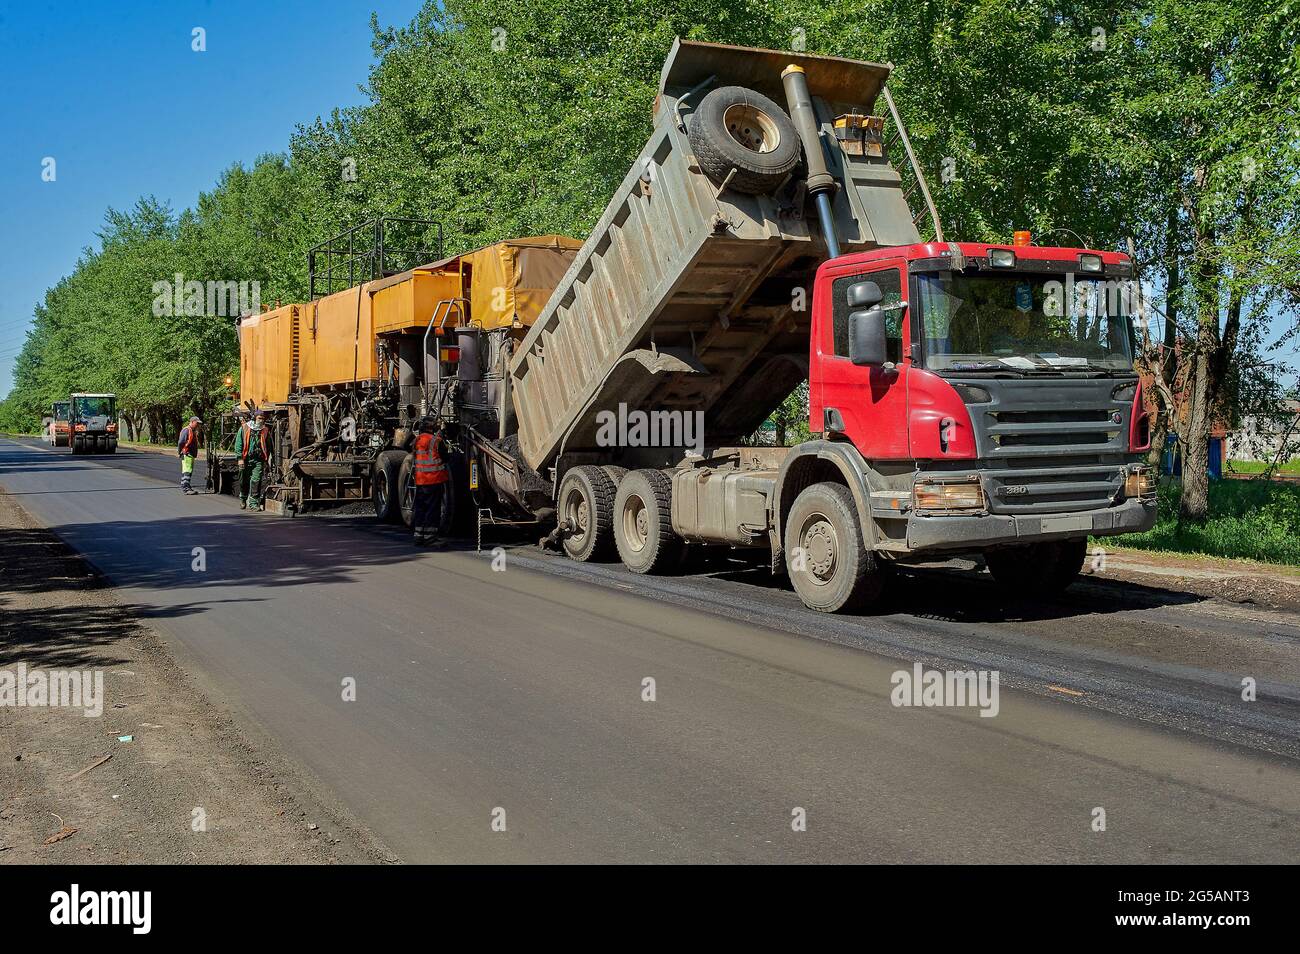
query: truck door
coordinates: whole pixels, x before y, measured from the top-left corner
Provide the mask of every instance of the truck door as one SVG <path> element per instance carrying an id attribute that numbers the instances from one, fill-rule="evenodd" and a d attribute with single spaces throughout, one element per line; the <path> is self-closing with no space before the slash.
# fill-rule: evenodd
<path id="1" fill-rule="evenodd" d="M 812 420 L 813 427 L 820 427 L 830 410 L 843 421 L 844 433 L 867 459 L 908 459 L 906 378 L 911 365 L 910 350 L 902 346 L 908 340 L 906 271 L 903 259 L 889 259 L 868 264 L 847 264 L 824 272 L 824 288 L 819 304 L 830 320 L 820 320 L 814 340 L 813 364 L 816 368 L 812 405 L 815 413 L 821 408 L 822 418 Z M 883 293 L 888 339 L 888 356 L 896 368 L 854 366 L 848 355 L 848 288 L 859 281 L 874 281 Z"/>

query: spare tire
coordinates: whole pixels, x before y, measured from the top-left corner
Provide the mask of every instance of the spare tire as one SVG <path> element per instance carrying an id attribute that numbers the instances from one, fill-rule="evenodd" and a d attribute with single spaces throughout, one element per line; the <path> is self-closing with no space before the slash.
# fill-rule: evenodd
<path id="1" fill-rule="evenodd" d="M 774 190 L 798 164 L 801 156 L 800 142 L 792 122 L 784 110 L 770 98 L 744 87 L 730 86 L 716 89 L 706 95 L 692 116 L 688 126 L 688 138 L 702 171 L 720 185 L 731 176 L 728 187 L 742 193 L 765 194 Z"/>

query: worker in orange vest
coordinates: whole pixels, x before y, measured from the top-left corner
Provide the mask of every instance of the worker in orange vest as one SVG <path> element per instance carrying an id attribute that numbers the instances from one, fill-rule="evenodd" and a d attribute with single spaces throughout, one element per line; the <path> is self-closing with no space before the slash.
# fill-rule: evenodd
<path id="1" fill-rule="evenodd" d="M 189 420 L 188 425 L 181 430 L 178 441 L 178 453 L 181 464 L 181 490 L 186 495 L 193 495 L 198 493 L 192 488 L 192 477 L 194 464 L 199 448 L 199 432 L 201 421 L 197 416 L 192 416 Z"/>
<path id="2" fill-rule="evenodd" d="M 420 422 L 420 433 L 414 444 L 414 474 L 415 495 L 412 526 L 415 546 L 439 545 L 438 535 L 443 525 L 443 511 L 446 485 L 451 476 L 444 458 L 445 442 L 433 419 L 427 416 Z"/>

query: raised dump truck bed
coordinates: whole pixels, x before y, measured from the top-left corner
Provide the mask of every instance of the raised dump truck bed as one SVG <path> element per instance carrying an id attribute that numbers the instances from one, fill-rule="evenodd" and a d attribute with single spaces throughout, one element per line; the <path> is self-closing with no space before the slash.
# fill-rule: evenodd
<path id="1" fill-rule="evenodd" d="M 802 181 L 794 175 L 765 195 L 742 192 L 707 175 L 687 135 L 701 99 L 717 87 L 744 86 L 783 104 L 781 71 L 792 63 L 805 71 L 830 170 L 842 184 L 831 206 L 844 253 L 920 240 L 896 173 L 878 147 L 854 156 L 834 144 L 836 116 L 870 114 L 889 72 L 887 65 L 677 41 L 663 68 L 654 132 L 515 355 L 510 369 L 521 454 L 535 470 L 550 466 L 560 452 L 594 447 L 597 413 L 618 405 L 702 411 L 711 444 L 752 432 L 807 374 L 808 323 L 814 274 L 828 253 L 815 220 L 806 216 Z"/>

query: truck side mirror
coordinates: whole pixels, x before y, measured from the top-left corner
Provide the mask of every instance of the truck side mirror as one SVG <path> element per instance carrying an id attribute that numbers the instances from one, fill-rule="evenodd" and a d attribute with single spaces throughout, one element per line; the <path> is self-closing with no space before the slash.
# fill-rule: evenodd
<path id="1" fill-rule="evenodd" d="M 858 366 L 885 365 L 888 359 L 884 310 L 877 303 L 865 310 L 855 311 L 849 314 L 849 356 L 852 363 Z"/>
<path id="2" fill-rule="evenodd" d="M 866 309 L 883 301 L 883 294 L 877 283 L 870 281 L 863 281 L 849 287 L 847 293 L 847 303 L 850 308 L 857 309 Z"/>

